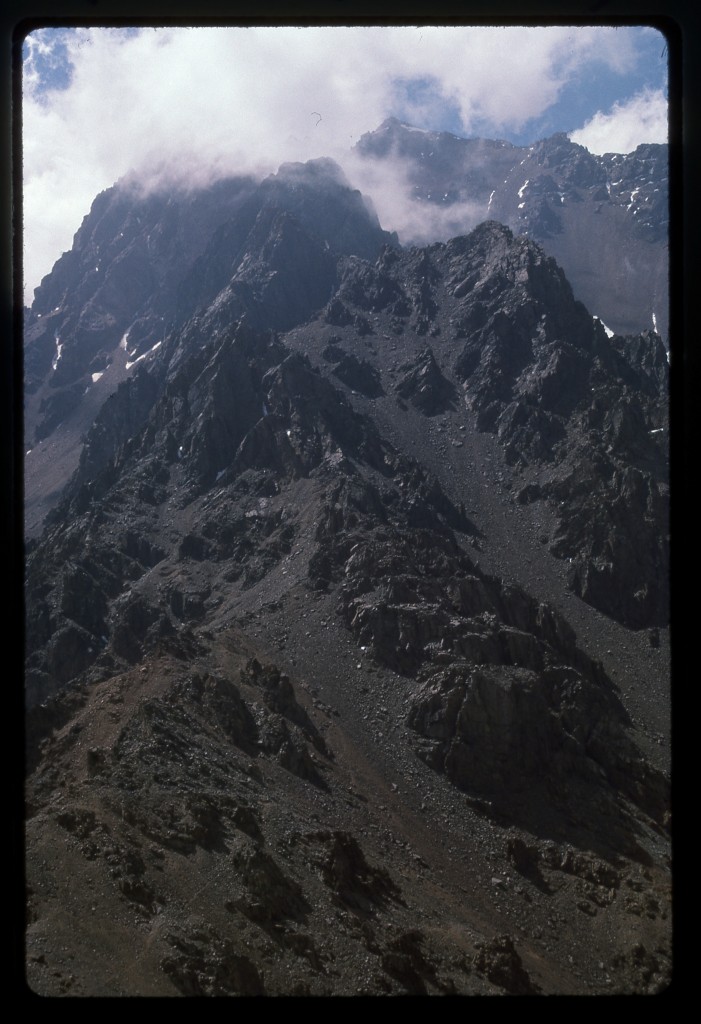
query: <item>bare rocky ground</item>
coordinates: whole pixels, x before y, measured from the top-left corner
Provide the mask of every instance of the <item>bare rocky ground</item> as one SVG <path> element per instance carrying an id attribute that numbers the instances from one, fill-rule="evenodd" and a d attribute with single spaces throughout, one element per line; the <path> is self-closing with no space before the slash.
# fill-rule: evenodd
<path id="1" fill-rule="evenodd" d="M 152 409 L 109 452 L 105 419 L 92 428 L 78 472 L 40 541 L 30 544 L 28 582 L 27 981 L 41 996 L 651 994 L 666 990 L 672 971 L 669 768 L 669 639 L 666 621 L 666 360 L 658 338 L 608 339 L 570 292 L 551 261 L 494 224 L 459 241 L 400 254 L 387 249 L 375 264 L 348 258 L 334 296 L 313 319 L 274 338 L 227 319 L 220 305 L 164 344 L 149 371 L 158 384 Z M 108 418 L 118 433 L 121 402 L 133 410 L 134 379 L 120 391 Z"/>

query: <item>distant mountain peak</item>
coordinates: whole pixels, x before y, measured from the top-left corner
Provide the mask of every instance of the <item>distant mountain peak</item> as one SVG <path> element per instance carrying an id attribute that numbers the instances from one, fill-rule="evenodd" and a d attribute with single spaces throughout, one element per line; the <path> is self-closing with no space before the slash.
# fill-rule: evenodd
<path id="1" fill-rule="evenodd" d="M 516 234 L 526 234 L 541 243 L 562 265 L 578 298 L 620 333 L 638 332 L 655 326 L 666 339 L 668 320 L 668 269 L 667 265 L 668 201 L 667 146 L 640 146 L 633 154 L 597 156 L 571 140 L 566 132 L 557 132 L 526 147 L 498 140 L 458 137 L 445 132 L 423 132 L 394 118 L 386 119 L 379 128 L 362 136 L 355 148 L 360 157 L 378 166 L 387 161 L 389 175 L 400 168 L 404 203 L 394 195 L 389 208 L 405 219 L 394 225 L 404 243 L 422 243 L 472 229 L 479 220 L 495 219 L 509 225 Z"/>

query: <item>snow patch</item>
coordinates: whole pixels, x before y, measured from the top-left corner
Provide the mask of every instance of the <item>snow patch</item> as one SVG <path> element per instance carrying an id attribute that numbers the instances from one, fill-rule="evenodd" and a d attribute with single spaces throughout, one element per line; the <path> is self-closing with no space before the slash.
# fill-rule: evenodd
<path id="1" fill-rule="evenodd" d="M 127 370 L 132 367 L 132 366 L 146 358 L 160 347 L 163 342 L 159 341 L 147 352 L 143 354 L 136 359 L 132 361 L 127 361 L 125 365 Z"/>
<path id="2" fill-rule="evenodd" d="M 592 319 L 599 321 L 602 325 L 606 333 L 609 338 L 613 337 L 615 332 L 610 329 L 603 321 L 600 317 L 594 315 Z"/>
<path id="3" fill-rule="evenodd" d="M 528 178 L 518 191 L 518 195 L 521 200 L 523 198 L 523 194 L 525 190 L 529 183 L 529 179 Z"/>
<path id="4" fill-rule="evenodd" d="M 495 190 L 493 190 L 490 195 L 488 205 L 488 211 L 491 206 L 492 201 L 495 193 Z"/>
<path id="5" fill-rule="evenodd" d="M 92 373 L 91 378 L 93 383 L 96 383 L 103 375 L 104 371 L 100 372 L 96 372 Z"/>
<path id="6" fill-rule="evenodd" d="M 52 363 L 52 370 L 56 370 L 59 360 L 60 360 L 63 346 L 60 342 L 59 336 L 56 333 L 55 338 L 56 350 L 56 354 L 55 358 Z"/>

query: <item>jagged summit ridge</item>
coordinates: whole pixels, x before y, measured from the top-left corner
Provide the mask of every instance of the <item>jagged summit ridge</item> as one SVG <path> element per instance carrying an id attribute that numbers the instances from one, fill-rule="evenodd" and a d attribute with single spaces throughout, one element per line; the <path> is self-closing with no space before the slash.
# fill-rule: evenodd
<path id="1" fill-rule="evenodd" d="M 391 118 L 374 131 L 365 134 L 356 145 L 356 152 L 376 167 L 399 167 L 411 190 L 410 198 L 423 215 L 408 221 L 426 224 L 424 235 L 431 233 L 430 211 L 436 208 L 435 225 L 454 209 L 456 218 L 465 217 L 467 230 L 480 220 L 493 218 L 541 243 L 565 270 L 578 298 L 616 332 L 625 334 L 653 328 L 667 341 L 668 321 L 668 291 L 666 242 L 669 228 L 668 153 L 666 145 L 641 145 L 632 153 L 595 156 L 561 132 L 527 146 L 515 146 L 505 141 L 458 137 L 446 132 L 424 132 Z"/>

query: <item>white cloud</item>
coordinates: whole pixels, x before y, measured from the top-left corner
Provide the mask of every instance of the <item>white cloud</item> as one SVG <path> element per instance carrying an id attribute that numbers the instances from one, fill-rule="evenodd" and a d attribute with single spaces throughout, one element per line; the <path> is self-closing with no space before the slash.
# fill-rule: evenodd
<path id="1" fill-rule="evenodd" d="M 568 79 L 593 60 L 621 73 L 635 64 L 634 37 L 626 31 L 599 27 L 426 27 L 158 29 L 80 29 L 60 36 L 74 70 L 68 88 L 42 93 L 37 57 L 51 58 L 51 29 L 29 36 L 30 57 L 24 81 L 23 129 L 26 301 L 43 275 L 49 272 L 60 252 L 71 247 L 72 237 L 96 194 L 135 168 L 144 181 L 156 181 L 166 168 L 168 179 L 198 184 L 236 172 L 273 172 L 282 161 L 331 156 L 343 164 L 352 144 L 392 113 L 430 128 L 446 103 L 458 113 L 464 134 L 515 130 L 554 103 Z M 412 92 L 405 84 L 420 79 L 431 88 Z"/>
<path id="2" fill-rule="evenodd" d="M 443 207 L 439 204 L 425 202 L 413 197 L 413 188 L 408 177 L 405 162 L 389 154 L 380 161 L 362 158 L 355 154 L 348 154 L 343 164 L 352 186 L 370 197 L 381 224 L 397 232 L 401 245 L 422 245 L 441 239 L 448 239 L 469 231 L 485 218 L 485 203 L 462 202 L 449 204 Z"/>
<path id="3" fill-rule="evenodd" d="M 630 153 L 641 143 L 665 143 L 668 139 L 668 107 L 666 98 L 661 90 L 643 90 L 626 101 L 615 103 L 609 112 L 598 112 L 580 129 L 569 134 L 572 141 L 584 146 L 591 152 L 600 155 L 606 153 Z"/>

